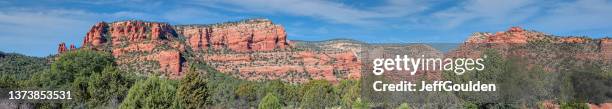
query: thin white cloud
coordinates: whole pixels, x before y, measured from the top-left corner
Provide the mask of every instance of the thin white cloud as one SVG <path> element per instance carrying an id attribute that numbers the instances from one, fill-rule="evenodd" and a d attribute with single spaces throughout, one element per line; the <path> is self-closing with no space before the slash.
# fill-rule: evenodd
<path id="1" fill-rule="evenodd" d="M 84 27 L 88 27 L 92 24 L 82 19 L 68 17 L 71 16 L 75 16 L 75 14 L 68 14 L 61 11 L 53 11 L 41 12 L 25 10 L 13 10 L 9 11 L 3 9 L 0 13 L 0 36 L 0 42 L 3 45 L 0 49 L 4 51 L 23 53 L 31 55 L 44 56 L 49 54 L 40 54 L 40 52 L 51 51 L 55 50 L 58 43 L 64 41 L 69 43 L 71 42 L 75 43 L 78 38 L 78 34 L 83 32 L 73 32 L 76 31 L 87 31 Z M 75 39 L 73 40 L 64 40 L 66 39 Z"/>
<path id="2" fill-rule="evenodd" d="M 177 8 L 163 13 L 160 17 L 161 17 L 171 22 L 178 24 L 208 24 L 220 22 L 231 19 L 238 20 L 234 18 L 226 15 L 225 15 L 199 8 Z"/>
<path id="3" fill-rule="evenodd" d="M 201 1 L 200 5 L 208 7 L 226 10 L 235 12 L 250 13 L 252 12 L 270 14 L 285 14 L 299 16 L 304 16 L 319 19 L 336 23 L 362 25 L 372 25 L 384 22 L 381 18 L 398 17 L 402 17 L 422 11 L 426 8 L 423 2 L 418 2 L 410 0 L 390 0 L 383 6 L 365 9 L 354 8 L 341 3 L 329 1 L 313 0 L 249 0 L 245 1 L 241 0 L 220 0 L 218 1 Z"/>
<path id="4" fill-rule="evenodd" d="M 597 29 L 612 28 L 612 19 L 612 13 L 612 2 L 604 0 L 579 0 L 574 2 L 561 3 L 556 5 L 552 8 L 546 12 L 544 16 L 535 20 L 534 24 L 537 28 L 547 30 L 561 32 L 569 33 L 573 31 L 583 31 L 593 29 Z"/>
<path id="5" fill-rule="evenodd" d="M 535 15 L 540 7 L 536 6 L 537 2 L 530 0 L 471 0 L 467 0 L 455 7 L 450 8 L 446 10 L 432 14 L 432 19 L 436 19 L 441 22 L 443 22 L 442 26 L 448 29 L 452 29 L 459 26 L 468 25 L 464 23 L 474 20 L 479 20 L 475 23 L 482 24 L 513 24 L 518 23 L 525 20 L 530 17 Z"/>

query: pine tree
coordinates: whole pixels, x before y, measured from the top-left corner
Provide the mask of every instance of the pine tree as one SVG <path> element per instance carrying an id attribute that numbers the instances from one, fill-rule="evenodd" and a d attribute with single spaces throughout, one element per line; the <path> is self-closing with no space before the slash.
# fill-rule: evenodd
<path id="1" fill-rule="evenodd" d="M 204 107 L 207 105 L 207 100 L 209 96 L 207 87 L 206 87 L 208 82 L 206 78 L 202 73 L 196 72 L 195 67 L 190 67 L 190 68 L 186 73 L 185 77 L 180 81 L 179 87 L 177 93 L 177 100 L 179 101 L 178 105 L 181 107 L 190 109 Z"/>

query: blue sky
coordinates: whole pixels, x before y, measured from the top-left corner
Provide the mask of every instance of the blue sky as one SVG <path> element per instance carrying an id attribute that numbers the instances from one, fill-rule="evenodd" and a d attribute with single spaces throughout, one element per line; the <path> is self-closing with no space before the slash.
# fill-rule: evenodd
<path id="1" fill-rule="evenodd" d="M 249 18 L 267 18 L 278 24 L 285 26 L 289 40 L 322 40 L 338 38 L 348 38 L 373 43 L 437 42 L 450 43 L 457 43 L 461 42 L 474 32 L 491 32 L 502 31 L 512 26 L 518 26 L 551 34 L 565 36 L 589 36 L 595 38 L 610 36 L 612 29 L 612 0 L 458 0 L 383 0 L 379 1 L 369 0 L 346 1 L 342 0 L 332 0 L 326 1 L 312 0 L 186 0 L 178 2 L 168 1 L 125 0 L 85 1 L 78 0 L 60 1 L 40 1 L 9 0 L 0 2 L 0 51 L 7 52 L 15 52 L 33 56 L 45 56 L 56 53 L 57 44 L 61 42 L 73 43 L 79 47 L 85 34 L 94 23 L 102 21 L 110 22 L 120 20 L 138 19 L 142 20 L 166 22 L 174 25 L 179 24 L 206 24 L 229 21 L 234 21 Z"/>

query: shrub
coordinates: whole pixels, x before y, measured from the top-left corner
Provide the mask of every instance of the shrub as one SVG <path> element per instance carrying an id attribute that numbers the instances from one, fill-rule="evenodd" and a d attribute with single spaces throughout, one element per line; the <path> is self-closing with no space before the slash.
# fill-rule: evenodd
<path id="1" fill-rule="evenodd" d="M 163 109 L 170 108 L 175 105 L 175 99 L 176 88 L 170 79 L 168 80 L 156 77 L 151 76 L 144 80 L 138 81 L 129 91 L 127 97 L 123 102 L 119 108 L 126 109 L 135 109 L 139 108 L 150 109 Z"/>
<path id="2" fill-rule="evenodd" d="M 409 105 L 407 103 L 403 103 L 396 109 L 410 109 Z"/>
<path id="3" fill-rule="evenodd" d="M 280 109 L 282 106 L 281 101 L 276 96 L 276 94 L 272 93 L 268 93 L 260 102 L 258 108 L 259 109 Z"/>
<path id="4" fill-rule="evenodd" d="M 329 82 L 324 80 L 312 80 L 303 86 L 302 89 L 303 97 L 301 101 L 301 107 L 304 108 L 324 108 L 328 107 L 337 106 L 339 101 L 339 97 L 337 93 Z"/>

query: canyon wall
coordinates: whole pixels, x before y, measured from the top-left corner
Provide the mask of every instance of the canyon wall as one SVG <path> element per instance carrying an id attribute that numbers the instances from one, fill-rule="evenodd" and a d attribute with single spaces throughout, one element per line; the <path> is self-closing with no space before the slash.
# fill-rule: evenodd
<path id="1" fill-rule="evenodd" d="M 188 59 L 194 61 L 202 61 L 222 72 L 240 78 L 250 80 L 273 79 L 279 79 L 284 81 L 301 83 L 313 79 L 325 79 L 331 81 L 337 81 L 341 79 L 352 79 L 359 78 L 361 64 L 354 51 L 348 50 L 325 51 L 307 50 L 294 50 L 289 44 L 285 30 L 281 25 L 277 25 L 266 19 L 251 19 L 242 21 L 205 25 L 183 25 L 173 26 L 166 23 L 138 21 L 132 20 L 108 23 L 102 22 L 95 24 L 86 35 L 83 41 L 82 49 L 98 50 L 111 52 L 120 68 L 129 71 L 147 74 L 163 74 L 173 78 L 181 78 L 189 63 Z M 65 51 L 65 45 L 60 45 L 58 51 Z"/>
<path id="2" fill-rule="evenodd" d="M 600 46 L 603 57 L 604 58 L 608 60 L 612 60 L 612 38 L 603 38 L 605 39 L 601 39 L 600 44 Z"/>
<path id="3" fill-rule="evenodd" d="M 360 78 L 362 60 L 359 59 L 364 44 L 347 40 L 330 41 L 319 44 L 298 45 L 317 49 L 305 49 L 296 47 L 295 42 L 287 41 L 287 35 L 284 28 L 266 19 L 251 19 L 242 21 L 204 25 L 183 25 L 173 26 L 166 23 L 138 21 L 124 21 L 108 23 L 102 22 L 95 24 L 86 35 L 81 48 L 111 52 L 117 58 L 116 63 L 129 71 L 144 73 L 160 73 L 175 78 L 181 78 L 184 70 L 190 63 L 186 59 L 205 62 L 212 67 L 224 73 L 247 80 L 276 79 L 292 82 L 303 82 L 313 79 L 324 79 L 332 81 Z M 526 30 L 519 27 L 512 27 L 506 31 L 491 33 L 483 32 L 475 33 L 464 43 L 455 50 L 445 54 L 446 57 L 476 57 L 481 56 L 484 49 L 494 49 L 504 56 L 513 55 L 534 59 L 532 63 L 544 62 L 560 58 L 573 58 L 585 60 L 612 60 L 612 42 L 611 38 L 595 39 L 580 37 L 558 37 L 539 32 Z M 569 52 L 563 52 L 552 50 L 532 44 L 581 44 L 579 49 Z M 67 52 L 66 45 L 62 43 L 58 48 L 58 53 Z M 549 69 L 553 69 L 554 65 L 543 65 Z M 517 46 L 527 46 L 522 49 L 514 48 Z M 70 50 L 75 49 L 74 45 L 70 45 Z"/>
<path id="4" fill-rule="evenodd" d="M 146 73 L 158 73 L 167 74 L 171 77 L 180 77 L 185 63 L 184 58 L 181 57 L 181 53 L 185 51 L 184 45 L 180 41 L 172 26 L 166 23 L 137 21 L 122 21 L 110 23 L 102 22 L 95 24 L 85 37 L 82 48 L 89 49 L 107 51 L 111 52 L 116 59 L 116 63 L 122 68 L 137 72 Z"/>
<path id="5" fill-rule="evenodd" d="M 176 26 L 177 33 L 184 35 L 187 40 L 187 44 L 195 51 L 228 49 L 232 51 L 238 52 L 261 51 L 271 51 L 275 49 L 284 49 L 288 47 L 285 30 L 282 26 L 274 24 L 270 21 L 266 19 L 251 19 L 243 22 L 213 25 L 190 25 Z"/>

